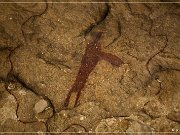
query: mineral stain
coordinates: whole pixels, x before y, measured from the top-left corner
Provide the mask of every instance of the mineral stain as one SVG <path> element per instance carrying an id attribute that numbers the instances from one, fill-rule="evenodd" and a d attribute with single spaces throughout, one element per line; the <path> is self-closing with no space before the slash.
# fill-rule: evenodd
<path id="1" fill-rule="evenodd" d="M 109 53 L 103 52 L 102 51 L 101 46 L 99 40 L 101 38 L 102 34 L 102 32 L 98 32 L 95 37 L 92 41 L 93 42 L 88 43 L 86 48 L 85 53 L 82 58 L 81 63 L 81 65 L 75 81 L 72 87 L 67 95 L 64 105 L 66 108 L 69 104 L 70 98 L 72 94 L 73 93 L 77 94 L 75 102 L 74 107 L 76 107 L 80 96 L 81 94 L 81 92 L 85 85 L 88 78 L 88 77 L 95 67 L 100 60 L 105 60 L 109 62 L 114 66 L 120 67 L 124 63 L 121 59 L 116 56 Z"/>

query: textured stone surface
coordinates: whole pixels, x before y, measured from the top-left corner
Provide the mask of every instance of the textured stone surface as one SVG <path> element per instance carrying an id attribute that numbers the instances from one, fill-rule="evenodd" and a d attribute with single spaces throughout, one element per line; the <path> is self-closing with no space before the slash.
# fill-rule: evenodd
<path id="1" fill-rule="evenodd" d="M 47 107 L 48 106 L 47 101 L 43 100 L 40 100 L 35 104 L 34 109 L 36 112 L 37 113 L 39 113 L 45 110 Z"/>
<path id="2" fill-rule="evenodd" d="M 178 3 L 104 3 L 52 3 L 48 0 L 50 3 L 0 3 L 0 132 L 97 132 L 180 132 L 179 118 L 180 114 L 180 54 L 180 9 Z M 119 67 L 115 67 L 105 60 L 100 60 L 89 76 L 81 94 L 77 107 L 64 107 L 64 103 L 67 95 L 75 80 L 87 45 L 93 38 L 97 32 L 103 32 L 103 36 L 100 40 L 103 52 L 110 53 L 122 59 L 126 63 Z"/>

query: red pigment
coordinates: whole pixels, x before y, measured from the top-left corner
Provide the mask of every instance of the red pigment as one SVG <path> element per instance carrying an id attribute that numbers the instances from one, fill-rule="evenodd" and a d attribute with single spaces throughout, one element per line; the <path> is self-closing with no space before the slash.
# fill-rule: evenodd
<path id="1" fill-rule="evenodd" d="M 118 67 L 125 63 L 122 60 L 116 56 L 109 53 L 102 52 L 100 43 L 99 42 L 100 37 L 101 39 L 102 33 L 103 32 L 99 32 L 95 37 L 95 39 L 90 43 L 88 43 L 84 54 L 82 59 L 80 68 L 75 81 L 70 90 L 65 101 L 64 107 L 65 106 L 66 108 L 69 104 L 69 101 L 72 94 L 72 93 L 76 93 L 77 94 L 76 99 L 74 106 L 74 107 L 77 106 L 78 101 L 81 94 L 81 92 L 85 85 L 88 78 L 88 77 L 95 67 L 100 60 L 105 60 L 109 62 L 114 66 L 116 66 Z"/>

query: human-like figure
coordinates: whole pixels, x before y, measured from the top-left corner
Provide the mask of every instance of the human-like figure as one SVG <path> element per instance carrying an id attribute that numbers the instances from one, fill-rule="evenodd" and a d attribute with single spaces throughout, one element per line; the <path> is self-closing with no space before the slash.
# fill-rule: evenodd
<path id="1" fill-rule="evenodd" d="M 100 60 L 105 60 L 109 62 L 114 66 L 116 66 L 118 67 L 125 63 L 122 60 L 116 56 L 109 53 L 102 52 L 100 43 L 99 42 L 100 37 L 101 39 L 102 33 L 103 32 L 99 32 L 95 37 L 95 39 L 90 43 L 88 43 L 86 48 L 85 53 L 81 61 L 81 65 L 75 81 L 70 90 L 65 101 L 64 107 L 65 106 L 66 108 L 69 104 L 69 101 L 72 94 L 72 93 L 76 93 L 77 94 L 75 102 L 74 107 L 76 107 L 80 96 L 81 92 L 85 85 L 89 75 L 95 67 Z"/>

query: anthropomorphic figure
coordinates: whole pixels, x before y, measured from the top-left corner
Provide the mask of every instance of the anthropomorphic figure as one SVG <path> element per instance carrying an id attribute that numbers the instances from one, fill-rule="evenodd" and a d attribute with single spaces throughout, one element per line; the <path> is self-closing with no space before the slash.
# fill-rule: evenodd
<path id="1" fill-rule="evenodd" d="M 109 62 L 114 66 L 116 66 L 118 67 L 125 63 L 122 60 L 116 56 L 109 53 L 102 52 L 100 43 L 99 42 L 100 37 L 101 39 L 102 33 L 102 32 L 97 33 L 97 34 L 92 42 L 88 43 L 86 48 L 85 53 L 82 58 L 81 63 L 81 65 L 75 81 L 70 90 L 65 101 L 64 107 L 65 106 L 66 108 L 69 104 L 69 101 L 71 97 L 72 93 L 76 93 L 77 94 L 75 102 L 74 107 L 77 106 L 77 105 L 81 92 L 85 85 L 89 75 L 93 70 L 99 61 L 103 59 Z"/>

